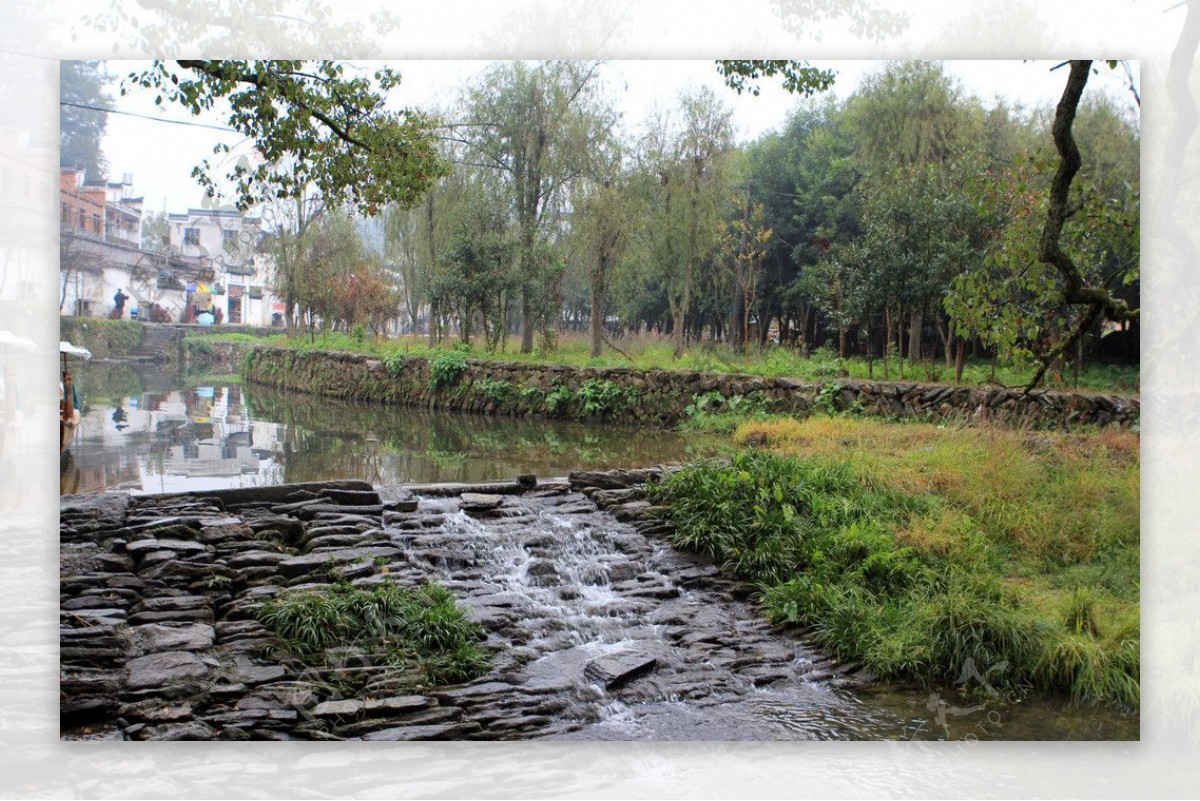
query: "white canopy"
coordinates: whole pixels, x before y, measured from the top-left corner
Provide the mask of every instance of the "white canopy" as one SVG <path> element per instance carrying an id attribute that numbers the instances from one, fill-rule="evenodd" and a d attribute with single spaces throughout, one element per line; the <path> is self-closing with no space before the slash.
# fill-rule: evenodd
<path id="1" fill-rule="evenodd" d="M 84 348 L 76 346 L 66 341 L 60 341 L 60 353 L 64 355 L 76 356 L 89 361 L 92 357 L 91 352 Z"/>

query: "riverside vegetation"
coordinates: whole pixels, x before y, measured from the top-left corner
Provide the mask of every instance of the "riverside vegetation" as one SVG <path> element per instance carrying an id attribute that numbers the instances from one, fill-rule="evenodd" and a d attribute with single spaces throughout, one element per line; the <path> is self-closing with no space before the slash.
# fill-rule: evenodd
<path id="1" fill-rule="evenodd" d="M 817 641 L 840 657 L 862 663 L 878 675 L 933 684 L 955 682 L 971 664 L 990 687 L 1029 686 L 1068 693 L 1077 702 L 1139 703 L 1139 445 L 1136 433 L 1115 430 L 1070 434 L 937 426 L 817 415 L 804 420 L 773 418 L 743 422 L 733 434 L 736 444 L 753 447 L 726 461 L 695 464 L 678 471 L 654 493 L 676 531 L 676 545 L 705 552 L 754 584 L 765 613 L 774 621 L 809 626 Z"/>

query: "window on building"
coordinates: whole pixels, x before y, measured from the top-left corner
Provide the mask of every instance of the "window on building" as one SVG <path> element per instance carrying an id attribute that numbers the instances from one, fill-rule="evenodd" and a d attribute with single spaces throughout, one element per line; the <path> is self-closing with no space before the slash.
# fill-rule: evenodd
<path id="1" fill-rule="evenodd" d="M 100 217 L 98 213 L 93 213 L 92 218 L 92 226 L 94 233 L 99 234 L 101 229 Z"/>
<path id="2" fill-rule="evenodd" d="M 228 248 L 237 245 L 238 232 L 230 229 L 222 229 L 222 235 L 223 247 Z"/>
<path id="3" fill-rule="evenodd" d="M 67 203 L 63 202 L 61 205 L 61 221 L 65 223 L 69 222 L 69 208 Z"/>
<path id="4" fill-rule="evenodd" d="M 77 227 L 80 231 L 85 229 L 85 223 L 86 221 L 84 209 L 80 208 L 77 211 Z"/>
<path id="5" fill-rule="evenodd" d="M 186 228 L 184 231 L 184 245 L 200 245 L 200 232 L 199 228 Z"/>

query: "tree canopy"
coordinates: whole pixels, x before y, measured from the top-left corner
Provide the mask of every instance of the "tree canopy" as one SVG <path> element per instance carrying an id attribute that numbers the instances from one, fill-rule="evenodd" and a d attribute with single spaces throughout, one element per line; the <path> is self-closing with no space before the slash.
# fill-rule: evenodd
<path id="1" fill-rule="evenodd" d="M 235 187 L 237 205 L 243 210 L 273 198 L 297 197 L 314 186 L 331 206 L 351 206 L 362 214 L 375 215 L 391 202 L 409 207 L 449 168 L 439 156 L 433 132 L 436 120 L 414 109 L 388 110 L 385 106 L 386 93 L 400 85 L 400 75 L 387 67 L 374 72 L 373 77 L 347 77 L 345 65 L 335 62 L 215 60 L 183 60 L 175 62 L 157 61 L 147 70 L 131 73 L 122 88 L 122 94 L 134 85 L 157 92 L 156 103 L 176 103 L 195 115 L 218 108 L 228 108 L 228 126 L 250 138 L 260 161 L 238 160 L 225 176 Z M 207 159 L 192 172 L 211 197 L 219 192 L 213 164 Z M 221 143 L 214 148 L 214 155 L 229 154 L 229 146 Z"/>
<path id="2" fill-rule="evenodd" d="M 111 105 L 111 97 L 106 87 L 107 79 L 102 62 L 65 60 L 60 62 L 60 165 L 83 170 L 90 181 L 104 181 L 107 177 L 107 166 L 101 147 L 101 143 L 107 122 L 107 116 L 103 110 Z"/>
<path id="3" fill-rule="evenodd" d="M 231 125 L 258 140 L 263 163 L 234 168 L 241 204 L 266 199 L 285 211 L 274 237 L 280 286 L 290 310 L 333 326 L 382 328 L 385 316 L 402 321 L 399 330 L 468 339 L 480 333 L 490 349 L 517 335 L 524 350 L 553 350 L 559 330 L 590 330 L 593 357 L 625 331 L 662 336 L 678 356 L 698 341 L 724 341 L 741 349 L 773 342 L 836 358 L 866 357 L 870 376 L 881 358 L 884 377 L 961 375 L 966 356 L 1010 364 L 1041 366 L 1038 382 L 1053 361 L 1092 359 L 1114 343 L 1101 338 L 1119 325 L 1126 357 L 1137 355 L 1139 165 L 1138 119 L 1098 92 L 1082 93 L 1093 65 L 1071 64 L 1063 101 L 1054 111 L 974 98 L 937 62 L 886 62 L 845 99 L 819 95 L 834 77 L 799 61 L 726 61 L 720 66 L 733 90 L 753 93 L 763 80 L 779 80 L 799 97 L 787 123 L 751 142 L 737 143 L 726 99 L 707 89 L 689 89 L 650 114 L 634 137 L 622 125 L 601 62 L 504 62 L 486 68 L 441 115 L 455 119 L 436 136 L 431 114 L 386 112 L 383 99 L 399 77 L 382 69 L 373 80 L 346 77 L 330 62 L 186 62 L 159 64 L 136 80 L 194 111 L 229 106 Z M 372 247 L 360 247 L 365 227 L 345 215 L 386 212 Z M 207 163 L 199 171 L 211 188 L 217 178 Z"/>

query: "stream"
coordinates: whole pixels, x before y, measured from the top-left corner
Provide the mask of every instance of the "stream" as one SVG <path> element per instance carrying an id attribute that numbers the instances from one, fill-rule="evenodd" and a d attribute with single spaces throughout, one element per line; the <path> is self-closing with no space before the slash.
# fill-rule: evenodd
<path id="1" fill-rule="evenodd" d="M 518 694 L 556 699 L 549 723 L 543 711 L 512 712 L 517 720 L 539 721 L 511 731 L 528 738 L 640 740 L 1137 740 L 1138 716 L 1109 708 L 1079 709 L 1061 700 L 984 690 L 968 703 L 949 688 L 940 692 L 854 681 L 797 638 L 774 631 L 758 617 L 749 598 L 713 567 L 597 510 L 577 486 L 508 497 L 495 513 L 474 514 L 455 497 L 423 497 L 418 514 L 382 533 L 408 554 L 407 568 L 450 585 L 505 647 L 497 696 Z M 726 452 L 725 438 L 595 424 L 460 415 L 350 403 L 241 385 L 228 378 L 192 379 L 114 364 L 90 364 L 76 372 L 84 409 L 74 441 L 62 459 L 62 493 L 125 492 L 137 495 L 359 478 L 386 489 L 404 484 L 509 480 L 522 473 L 545 479 L 571 473 L 684 462 Z M 607 686 L 601 666 L 637 668 L 652 663 L 645 673 Z M 457 700 L 470 718 L 478 699 L 468 693 Z"/>

